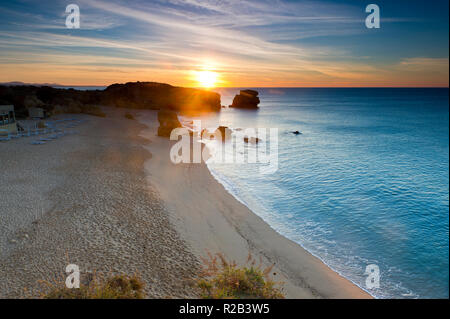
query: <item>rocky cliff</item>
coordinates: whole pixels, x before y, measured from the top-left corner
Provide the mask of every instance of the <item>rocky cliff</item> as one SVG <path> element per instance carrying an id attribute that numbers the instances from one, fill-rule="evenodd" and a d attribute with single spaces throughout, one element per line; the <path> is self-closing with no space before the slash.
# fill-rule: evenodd
<path id="1" fill-rule="evenodd" d="M 54 111 L 72 113 L 79 113 L 92 106 L 99 105 L 139 109 L 165 109 L 188 113 L 193 112 L 202 112 L 221 111 L 220 95 L 214 92 L 196 89 L 177 87 L 166 84 L 151 82 L 131 82 L 124 84 L 114 84 L 109 86 L 104 90 L 97 90 L 85 91 L 70 89 L 58 89 L 47 86 L 0 86 L 0 104 L 14 104 L 17 117 L 27 117 L 27 109 L 31 107 L 41 107 L 50 113 Z"/>
<path id="2" fill-rule="evenodd" d="M 253 90 L 241 90 L 239 95 L 236 95 L 233 101 L 232 105 L 229 107 L 242 108 L 250 109 L 254 109 L 258 108 L 258 104 L 260 103 L 260 100 L 258 96 L 258 92 Z"/>
<path id="3" fill-rule="evenodd" d="M 133 82 L 135 83 L 117 84 L 111 85 L 105 89 L 102 95 L 102 102 L 106 105 L 114 105 L 118 107 L 152 109 L 167 109 L 184 112 L 201 112 L 220 111 L 221 107 L 220 94 L 213 92 L 190 88 L 175 87 L 170 85 L 152 82 Z"/>

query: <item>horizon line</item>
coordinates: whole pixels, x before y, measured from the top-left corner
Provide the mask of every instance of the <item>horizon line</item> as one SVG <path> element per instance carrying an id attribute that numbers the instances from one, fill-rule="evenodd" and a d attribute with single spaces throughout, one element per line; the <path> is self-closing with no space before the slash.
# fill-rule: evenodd
<path id="1" fill-rule="evenodd" d="M 444 86 L 378 86 L 220 86 L 208 88 L 196 86 L 190 86 L 174 85 L 172 84 L 154 81 L 129 81 L 121 83 L 117 83 L 117 82 L 105 85 L 73 84 L 72 85 L 53 83 L 28 83 L 20 81 L 11 81 L 7 82 L 0 82 L 0 86 L 39 86 L 60 87 L 64 88 L 79 87 L 107 87 L 114 84 L 139 83 L 154 83 L 167 84 L 176 87 L 192 88 L 205 90 L 222 89 L 245 88 L 268 88 L 277 89 L 300 88 L 329 88 L 327 89 L 336 88 L 402 88 L 445 88 L 449 89 L 450 85 Z"/>

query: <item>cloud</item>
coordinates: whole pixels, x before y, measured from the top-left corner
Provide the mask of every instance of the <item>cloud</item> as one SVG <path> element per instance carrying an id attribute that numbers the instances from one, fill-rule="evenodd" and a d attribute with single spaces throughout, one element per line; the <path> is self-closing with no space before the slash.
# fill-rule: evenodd
<path id="1" fill-rule="evenodd" d="M 0 13 L 12 19 L 11 24 L 23 30 L 66 30 L 65 22 L 67 15 L 63 9 L 58 13 L 54 12 L 53 14 L 39 14 L 31 12 L 18 10 L 13 10 L 0 7 Z M 105 13 L 92 13 L 83 11 L 80 18 L 83 30 L 106 30 L 119 27 L 123 24 L 118 19 L 104 14 Z M 65 8 L 61 5 L 61 9 Z"/>
<path id="2" fill-rule="evenodd" d="M 435 71 L 439 72 L 446 71 L 448 74 L 449 64 L 449 58 L 435 58 L 417 57 L 414 58 L 408 58 L 404 59 L 399 63 L 397 67 L 402 70 L 407 71 L 413 71 L 417 72 L 426 71 Z"/>
<path id="3" fill-rule="evenodd" d="M 398 74 L 426 72 L 448 66 L 448 62 L 427 58 L 404 59 L 396 64 L 377 64 L 378 57 L 370 57 L 368 52 L 354 53 L 357 43 L 348 41 L 349 37 L 357 36 L 364 33 L 364 22 L 365 14 L 361 7 L 317 1 L 245 0 L 204 0 L 100 1 L 77 0 L 81 13 L 81 30 L 69 30 L 65 28 L 65 7 L 67 3 L 61 0 L 54 4 L 37 6 L 29 12 L 0 8 L 0 13 L 11 19 L 0 35 L 0 65 L 21 68 L 25 74 L 58 67 L 64 69 L 68 78 L 72 76 L 70 70 L 75 71 L 80 79 L 83 72 L 98 85 L 103 78 L 97 72 L 112 75 L 116 72 L 121 80 L 123 74 L 152 75 L 161 77 L 153 80 L 161 80 L 169 76 L 173 78 L 172 82 L 182 83 L 187 73 L 206 66 L 222 74 L 227 83 L 253 85 L 275 83 L 288 86 L 303 85 L 322 85 L 340 83 L 367 83 L 371 79 L 380 83 L 389 77 L 398 78 Z M 383 22 L 401 22 L 409 20 L 404 18 L 384 18 Z M 55 69 L 51 74 L 60 74 Z"/>
<path id="4" fill-rule="evenodd" d="M 336 51 L 322 47 L 320 53 L 296 44 L 278 43 L 264 38 L 262 33 L 243 31 L 238 21 L 245 20 L 248 26 L 247 16 L 253 16 L 253 21 L 257 20 L 264 21 L 264 25 L 272 25 L 274 12 L 278 14 L 277 19 L 281 21 L 285 18 L 293 18 L 297 20 L 314 21 L 331 19 L 329 15 L 322 16 L 292 17 L 291 13 L 286 12 L 274 6 L 274 2 L 247 2 L 227 1 L 228 6 L 224 6 L 223 2 L 200 2 L 193 0 L 190 1 L 171 1 L 172 4 L 199 7 L 222 14 L 234 23 L 224 26 L 217 22 L 217 17 L 206 16 L 202 13 L 179 10 L 173 7 L 168 10 L 156 6 L 151 8 L 146 4 L 146 11 L 139 4 L 134 7 L 121 5 L 117 3 L 100 1 L 85 3 L 97 9 L 148 24 L 152 27 L 152 32 L 158 35 L 158 40 L 165 44 L 168 50 L 178 51 L 182 50 L 191 54 L 197 55 L 201 52 L 207 52 L 201 55 L 210 54 L 221 60 L 234 60 L 237 67 L 244 68 L 248 65 L 258 65 L 265 69 L 314 69 L 308 58 L 322 56 L 332 56 Z M 296 38 L 307 37 L 307 31 L 299 31 Z M 233 68 L 233 63 L 226 65 L 228 69 Z M 313 12 L 312 8 L 308 8 L 307 12 Z M 333 19 L 346 19 L 334 16 Z M 239 9 L 241 13 L 233 16 Z M 251 9 L 256 11 L 251 14 Z M 329 9 L 324 13 L 328 13 Z"/>

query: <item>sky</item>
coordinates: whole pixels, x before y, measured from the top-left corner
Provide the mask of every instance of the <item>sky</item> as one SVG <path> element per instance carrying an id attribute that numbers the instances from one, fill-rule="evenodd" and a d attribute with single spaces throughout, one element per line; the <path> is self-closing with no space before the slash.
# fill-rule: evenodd
<path id="1" fill-rule="evenodd" d="M 227 87 L 398 87 L 449 86 L 449 0 L 418 1 L 408 0 L 383 1 L 377 0 L 330 1 L 232 0 L 112 0 L 96 1 L 82 0 L 28 1 L 0 0 L 0 82 L 21 81 L 27 83 L 56 83 L 64 85 L 105 85 L 135 81 L 152 81 L 192 87 L 201 86 L 205 77 L 216 86 Z M 367 28 L 365 24 L 367 4 L 376 3 L 380 9 L 380 28 Z M 72 3 L 78 5 L 80 12 L 80 29 L 66 28 L 66 6 Z"/>

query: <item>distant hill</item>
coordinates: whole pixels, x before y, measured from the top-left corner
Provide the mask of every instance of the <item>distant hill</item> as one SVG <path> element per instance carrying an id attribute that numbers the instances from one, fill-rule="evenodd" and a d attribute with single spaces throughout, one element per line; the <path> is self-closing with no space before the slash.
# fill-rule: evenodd
<path id="1" fill-rule="evenodd" d="M 167 84 L 152 82 L 131 82 L 124 84 L 113 84 L 102 90 L 82 90 L 55 88 L 48 85 L 44 86 L 21 84 L 0 85 L 0 104 L 14 104 L 17 116 L 26 116 L 28 107 L 41 107 L 50 112 L 78 113 L 80 109 L 85 109 L 90 106 L 108 106 L 138 109 L 168 109 L 183 112 L 203 112 L 220 111 L 221 107 L 220 94 L 200 89 L 177 87 Z"/>
<path id="2" fill-rule="evenodd" d="M 0 86 L 52 86 L 50 87 L 58 86 L 62 86 L 58 84 L 44 83 L 26 83 L 18 81 L 14 81 L 12 82 L 6 82 L 0 83 Z"/>

